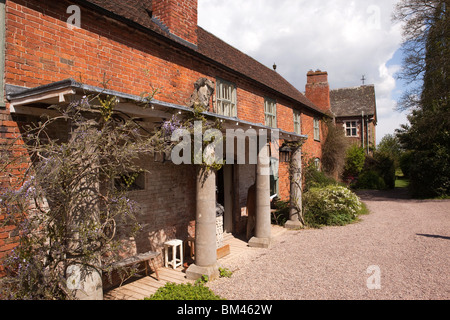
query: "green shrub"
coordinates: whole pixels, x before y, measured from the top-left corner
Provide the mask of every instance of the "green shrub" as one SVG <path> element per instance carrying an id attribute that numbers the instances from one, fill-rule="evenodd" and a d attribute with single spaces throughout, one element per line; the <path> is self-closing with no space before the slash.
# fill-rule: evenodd
<path id="1" fill-rule="evenodd" d="M 387 188 L 394 188 L 395 186 L 395 161 L 393 157 L 387 154 L 383 153 L 375 153 L 374 157 L 377 163 L 376 168 L 376 170 L 381 177 L 382 177 Z"/>
<path id="2" fill-rule="evenodd" d="M 318 170 L 315 166 L 313 161 L 310 161 L 306 167 L 304 169 L 305 187 L 304 189 L 305 191 L 311 188 L 316 187 L 324 187 L 330 185 L 337 185 L 338 183 L 336 180 L 331 177 L 328 176 L 324 173 Z"/>
<path id="3" fill-rule="evenodd" d="M 410 174 L 410 168 L 413 161 L 413 153 L 409 151 L 405 151 L 400 157 L 400 161 L 399 159 L 400 165 L 400 167 L 405 178 L 409 178 Z"/>
<path id="4" fill-rule="evenodd" d="M 275 225 L 277 225 L 284 226 L 284 225 L 289 218 L 290 210 L 290 201 L 281 200 L 277 200 L 274 205 L 276 211 L 272 213 L 271 218 L 271 223 Z"/>
<path id="5" fill-rule="evenodd" d="M 359 175 L 358 182 L 351 186 L 360 189 L 378 189 L 378 190 L 395 187 L 395 162 L 393 157 L 388 154 L 384 152 L 375 152 L 374 156 L 366 156 L 364 167 L 362 171 Z M 381 177 L 382 182 L 378 181 Z"/>
<path id="6" fill-rule="evenodd" d="M 188 284 L 184 284 L 166 283 L 166 285 L 160 288 L 151 296 L 147 298 L 144 298 L 144 300 L 225 300 L 219 296 L 215 294 L 207 287 L 200 283 L 193 285 L 189 283 Z"/>
<path id="7" fill-rule="evenodd" d="M 316 227 L 338 225 L 344 225 L 355 221 L 358 215 L 363 211 L 364 207 L 363 205 L 357 196 L 347 188 L 335 185 L 322 188 L 313 188 L 304 193 L 303 202 L 303 206 L 305 222 L 309 227 Z"/>
<path id="8" fill-rule="evenodd" d="M 365 160 L 365 154 L 364 149 L 355 144 L 353 144 L 347 151 L 344 169 L 344 175 L 349 176 L 357 176 L 362 170 L 364 166 Z"/>
<path id="9" fill-rule="evenodd" d="M 374 189 L 381 190 L 386 188 L 386 185 L 384 180 L 383 179 L 376 171 L 371 170 L 369 171 L 365 171 L 361 173 L 356 184 L 355 183 L 355 188 L 360 189 Z"/>
<path id="10" fill-rule="evenodd" d="M 232 276 L 233 272 L 227 268 L 219 268 L 220 277 L 223 278 L 230 278 Z"/>
<path id="11" fill-rule="evenodd" d="M 447 148 L 435 144 L 431 150 L 419 151 L 413 151 L 412 154 L 413 160 L 410 167 L 410 181 L 409 190 L 412 196 L 416 198 L 425 198 L 440 197 L 444 198 L 450 196 L 450 155 Z"/>

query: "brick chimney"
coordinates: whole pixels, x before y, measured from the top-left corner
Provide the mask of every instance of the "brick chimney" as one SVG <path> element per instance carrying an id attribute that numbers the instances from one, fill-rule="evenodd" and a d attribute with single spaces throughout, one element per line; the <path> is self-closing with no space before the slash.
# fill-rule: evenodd
<path id="1" fill-rule="evenodd" d="M 320 109 L 325 112 L 329 111 L 331 107 L 330 100 L 330 92 L 328 80 L 328 72 L 319 70 L 313 71 L 312 70 L 307 73 L 307 83 L 305 87 L 305 94 L 308 99 L 312 102 Z"/>
<path id="2" fill-rule="evenodd" d="M 188 42 L 193 45 L 197 46 L 197 37 L 198 15 L 197 10 L 198 0 L 152 0 L 152 15 L 154 19 L 168 29 L 171 34 L 180 39 Z"/>

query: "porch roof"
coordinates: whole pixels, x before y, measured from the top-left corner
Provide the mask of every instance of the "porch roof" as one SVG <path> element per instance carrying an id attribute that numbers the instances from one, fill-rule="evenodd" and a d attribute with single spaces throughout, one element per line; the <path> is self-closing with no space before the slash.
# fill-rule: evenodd
<path id="1" fill-rule="evenodd" d="M 118 99 L 117 111 L 143 118 L 148 118 L 169 119 L 175 114 L 181 114 L 193 111 L 189 107 L 126 93 L 80 83 L 71 78 L 32 88 L 21 87 L 7 84 L 5 85 L 6 97 L 10 104 L 10 112 L 13 114 L 22 114 L 41 115 L 45 112 L 48 113 L 47 107 L 58 104 L 67 103 L 88 94 L 96 94 L 114 96 Z M 254 123 L 234 117 L 230 117 L 221 115 L 207 111 L 201 114 L 221 120 L 225 129 L 234 128 L 238 128 L 247 129 L 252 128 L 256 130 L 260 129 L 264 129 L 269 131 L 278 130 L 280 139 L 290 140 L 295 141 L 308 138 L 308 136 L 282 130 L 278 128 L 272 128 L 259 123 Z M 152 108 L 141 108 L 145 104 Z"/>

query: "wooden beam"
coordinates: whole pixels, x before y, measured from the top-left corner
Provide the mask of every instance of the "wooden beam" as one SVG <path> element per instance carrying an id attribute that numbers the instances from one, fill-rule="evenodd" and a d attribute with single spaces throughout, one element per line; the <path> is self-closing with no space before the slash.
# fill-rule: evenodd
<path id="1" fill-rule="evenodd" d="M 33 103 L 47 103 L 52 104 L 61 103 L 65 102 L 65 95 L 72 95 L 76 94 L 75 89 L 69 89 L 65 88 L 65 89 L 56 90 L 51 92 L 42 93 L 34 95 L 27 97 L 11 100 L 10 109 L 13 114 L 16 107 L 25 105 Z"/>
<path id="2" fill-rule="evenodd" d="M 119 103 L 115 108 L 115 110 L 131 115 L 144 118 L 162 118 L 169 119 L 172 117 L 173 113 L 168 112 L 161 110 L 154 109 L 148 108 L 144 108 L 135 104 L 131 103 Z"/>
<path id="3" fill-rule="evenodd" d="M 15 106 L 10 108 L 11 115 L 12 114 L 17 114 L 35 116 L 39 117 L 43 115 L 47 115 L 50 117 L 54 117 L 62 115 L 58 111 L 50 109 L 31 107 L 20 105 L 19 106 Z"/>

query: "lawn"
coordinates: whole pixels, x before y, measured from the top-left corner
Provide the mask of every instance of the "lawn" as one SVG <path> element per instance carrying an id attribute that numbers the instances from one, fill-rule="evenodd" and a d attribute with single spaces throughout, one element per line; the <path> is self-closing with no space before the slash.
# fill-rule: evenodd
<path id="1" fill-rule="evenodd" d="M 403 172 L 402 173 L 401 169 L 397 169 L 396 172 L 395 188 L 404 188 L 408 187 L 409 183 L 409 181 L 408 179 L 404 177 Z"/>

